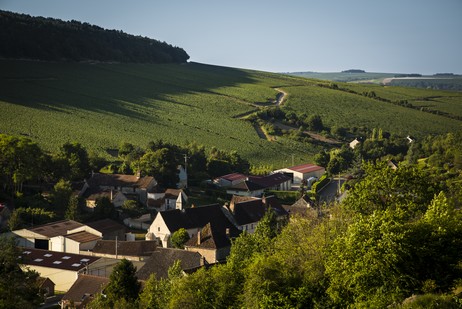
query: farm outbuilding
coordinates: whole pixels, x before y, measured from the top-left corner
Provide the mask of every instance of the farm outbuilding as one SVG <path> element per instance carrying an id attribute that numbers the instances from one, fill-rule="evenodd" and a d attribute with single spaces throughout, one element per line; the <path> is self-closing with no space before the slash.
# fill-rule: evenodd
<path id="1" fill-rule="evenodd" d="M 282 173 L 292 178 L 293 184 L 300 184 L 303 180 L 307 180 L 312 177 L 320 178 L 325 172 L 325 168 L 314 164 L 303 164 L 296 166 L 285 168 L 274 171 L 274 173 Z"/>

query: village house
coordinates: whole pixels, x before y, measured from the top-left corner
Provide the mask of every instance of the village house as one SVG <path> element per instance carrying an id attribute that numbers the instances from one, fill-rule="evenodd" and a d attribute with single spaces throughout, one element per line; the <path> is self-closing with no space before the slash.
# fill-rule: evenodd
<path id="1" fill-rule="evenodd" d="M 207 223 L 202 229 L 198 229 L 197 233 L 185 243 L 185 250 L 190 251 L 197 252 L 202 255 L 208 264 L 211 264 L 225 261 L 230 252 L 231 246 L 231 240 L 239 236 L 240 232 L 236 227 L 228 228 L 224 229 L 212 223 Z"/>
<path id="2" fill-rule="evenodd" d="M 241 182 L 231 186 L 227 188 L 227 193 L 231 195 L 261 197 L 266 190 L 272 190 L 285 191 L 291 189 L 292 182 L 292 178 L 282 173 L 274 173 L 274 174 L 262 176 L 249 176 Z"/>
<path id="3" fill-rule="evenodd" d="M 325 172 L 325 168 L 314 164 L 301 164 L 303 165 L 292 166 L 294 167 L 285 168 L 274 171 L 274 173 L 282 173 L 292 178 L 292 182 L 295 184 L 301 184 L 303 180 L 307 180 L 312 177 L 319 179 Z"/>
<path id="4" fill-rule="evenodd" d="M 125 201 L 130 200 L 121 192 L 110 189 L 106 189 L 102 190 L 98 188 L 86 189 L 82 196 L 85 200 L 86 207 L 90 210 L 93 211 L 96 206 L 98 200 L 104 197 L 108 198 L 114 206 L 114 207 L 118 208 L 123 205 Z"/>
<path id="5" fill-rule="evenodd" d="M 79 274 L 77 279 L 67 292 L 64 295 L 59 303 L 59 304 L 62 309 L 67 308 L 85 308 L 86 304 L 92 301 L 96 295 L 102 292 L 109 282 L 109 278 L 89 275 Z"/>
<path id="6" fill-rule="evenodd" d="M 49 297 L 54 295 L 55 293 L 55 284 L 51 279 L 43 277 L 40 277 L 36 280 L 38 280 L 38 284 L 41 292 L 44 297 Z"/>
<path id="7" fill-rule="evenodd" d="M 159 246 L 145 262 L 144 266 L 140 267 L 137 272 L 136 275 L 139 280 L 148 280 L 151 274 L 155 274 L 157 279 L 168 279 L 168 270 L 176 261 L 180 261 L 180 266 L 183 271 L 192 271 L 204 266 L 204 258 L 198 253 L 180 249 L 166 248 L 161 248 Z"/>
<path id="8" fill-rule="evenodd" d="M 280 220 L 284 220 L 288 218 L 288 214 L 281 205 L 279 201 L 273 196 L 260 198 L 250 197 L 233 196 L 229 205 L 228 208 L 233 217 L 237 227 L 241 230 L 253 234 L 258 223 L 263 217 L 268 209 L 274 211 L 279 221 Z"/>
<path id="9" fill-rule="evenodd" d="M 315 201 L 311 200 L 309 196 L 305 195 L 302 196 L 302 197 L 297 200 L 294 204 L 290 205 L 283 205 L 283 208 L 288 212 L 290 216 L 296 215 L 305 216 L 312 216 L 314 211 L 315 215 L 317 212 Z"/>
<path id="10" fill-rule="evenodd" d="M 226 189 L 226 193 L 230 195 L 234 195 L 252 197 L 260 197 L 264 194 L 265 188 L 258 184 L 248 180 L 244 180 L 244 181 L 229 187 Z"/>
<path id="11" fill-rule="evenodd" d="M 183 189 L 167 189 L 163 192 L 152 192 L 148 193 L 148 207 L 155 209 L 158 211 L 162 211 L 174 209 L 182 209 L 186 207 L 188 202 L 188 197 Z"/>
<path id="12" fill-rule="evenodd" d="M 247 179 L 247 176 L 243 174 L 239 173 L 231 173 L 233 174 L 229 174 L 215 178 L 213 181 L 214 184 L 220 187 L 225 188 L 233 186 L 238 184 L 242 182 Z"/>
<path id="13" fill-rule="evenodd" d="M 360 145 L 360 141 L 356 138 L 354 140 L 349 143 L 349 147 L 353 149 L 355 149 L 355 148 L 359 143 Z"/>
<path id="14" fill-rule="evenodd" d="M 85 196 L 85 192 L 89 189 L 91 193 L 100 191 L 113 192 L 113 196 L 115 198 L 114 192 L 116 191 L 123 194 L 128 199 L 133 199 L 144 205 L 147 205 L 148 196 L 148 192 L 158 185 L 154 177 L 148 176 L 141 177 L 140 174 L 135 175 L 113 174 L 109 174 L 93 173 L 91 178 L 87 179 L 82 189 L 79 194 L 79 196 Z"/>
<path id="15" fill-rule="evenodd" d="M 158 239 L 161 243 L 163 247 L 170 247 L 170 238 L 173 233 L 181 228 L 186 229 L 191 239 L 202 228 L 209 223 L 211 223 L 224 230 L 227 228 L 234 228 L 233 224 L 224 213 L 225 209 L 217 204 L 212 205 L 182 209 L 169 210 L 157 213 L 157 214 L 146 235 L 146 240 L 151 240 Z"/>

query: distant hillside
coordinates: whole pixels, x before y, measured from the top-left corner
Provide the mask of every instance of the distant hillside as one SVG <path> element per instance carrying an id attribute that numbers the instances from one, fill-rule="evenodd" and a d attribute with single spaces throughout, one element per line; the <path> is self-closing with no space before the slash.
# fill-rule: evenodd
<path id="1" fill-rule="evenodd" d="M 462 91 L 462 76 L 451 73 L 440 73 L 426 76 L 414 73 L 409 74 L 395 73 L 379 73 L 367 72 L 360 70 L 347 70 L 340 72 L 330 72 L 326 73 L 318 72 L 298 72 L 286 73 L 293 76 L 294 76 L 332 81 L 337 82 L 362 83 L 388 85 L 421 88 L 440 90 Z"/>
<path id="2" fill-rule="evenodd" d="M 172 64 L 94 63 L 0 60 L 0 133 L 27 136 L 48 150 L 55 151 L 67 141 L 79 142 L 92 152 L 104 155 L 125 141 L 144 148 L 151 141 L 161 140 L 178 145 L 186 145 L 193 142 L 210 148 L 214 146 L 225 151 L 236 151 L 253 164 L 269 164 L 279 167 L 293 163 L 297 164 L 310 161 L 317 152 L 332 146 L 301 134 L 298 123 L 291 134 L 268 136 L 274 128 L 269 125 L 250 122 L 250 117 L 257 112 L 273 109 L 281 92 L 287 93 L 280 108 L 288 115 L 296 115 L 300 119 L 320 115 L 327 134 L 335 128 L 345 128 L 352 133 L 381 128 L 385 132 L 402 136 L 410 135 L 420 139 L 427 135 L 460 131 L 462 127 L 462 93 L 422 89 L 322 81 L 277 74 L 190 63 L 184 65 Z M 268 114 L 268 120 L 272 121 L 273 114 Z"/>
<path id="3" fill-rule="evenodd" d="M 156 40 L 145 37 L 130 35 L 118 30 L 107 30 L 97 26 L 73 20 L 68 22 L 57 19 L 31 16 L 4 11 L 0 11 L 0 57 L 6 58 L 48 60 L 58 61 L 62 60 L 73 61 L 135 62 L 140 63 L 184 63 L 189 59 L 189 55 L 182 49 Z"/>

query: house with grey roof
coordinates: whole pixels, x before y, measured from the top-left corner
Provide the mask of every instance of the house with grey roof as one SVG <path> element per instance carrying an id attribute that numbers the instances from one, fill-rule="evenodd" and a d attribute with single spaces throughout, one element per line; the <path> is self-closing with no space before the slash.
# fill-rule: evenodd
<path id="1" fill-rule="evenodd" d="M 148 207 L 156 209 L 158 211 L 162 211 L 174 209 L 182 209 L 187 207 L 188 201 L 188 197 L 183 189 L 173 189 L 169 188 L 162 192 L 148 192 Z"/>
<path id="2" fill-rule="evenodd" d="M 61 309 L 73 307 L 71 308 L 85 308 L 86 304 L 92 301 L 96 295 L 102 292 L 109 282 L 109 278 L 82 274 L 79 274 L 77 279 L 67 292 L 64 295 L 59 303 Z"/>
<path id="3" fill-rule="evenodd" d="M 227 194 L 233 195 L 259 197 L 263 196 L 264 192 L 267 190 L 290 190 L 292 183 L 292 178 L 282 173 L 274 173 L 274 174 L 262 176 L 247 176 L 247 178 L 241 182 L 231 186 L 227 188 Z"/>
<path id="4" fill-rule="evenodd" d="M 180 266 L 183 271 L 195 270 L 204 265 L 204 258 L 199 253 L 180 249 L 166 248 L 158 247 L 146 261 L 144 265 L 137 271 L 136 275 L 139 280 L 146 280 L 154 273 L 157 279 L 168 278 L 168 270 L 177 260 L 180 261 Z"/>
<path id="5" fill-rule="evenodd" d="M 228 228 L 232 229 L 236 228 L 224 212 L 226 212 L 226 209 L 217 204 L 213 204 L 205 206 L 188 208 L 181 210 L 178 209 L 165 211 L 157 213 L 155 218 L 147 232 L 146 239 L 149 240 L 157 239 L 161 242 L 163 247 L 170 247 L 170 238 L 173 233 L 181 228 L 186 229 L 191 239 L 197 234 L 197 232 L 209 223 L 211 223 L 218 228 L 218 227 L 224 231 Z"/>
<path id="6" fill-rule="evenodd" d="M 252 197 L 233 196 L 229 205 L 228 208 L 233 217 L 238 228 L 249 233 L 253 233 L 258 223 L 270 208 L 276 215 L 279 220 L 284 220 L 288 218 L 288 213 L 282 206 L 276 197 L 272 196 L 260 198 Z"/>
<path id="7" fill-rule="evenodd" d="M 317 207 L 314 200 L 310 199 L 310 197 L 306 195 L 303 195 L 302 197 L 297 200 L 294 204 L 290 205 L 283 205 L 283 208 L 288 212 L 290 216 L 297 215 L 313 217 L 311 216 L 317 216 Z"/>
<path id="8" fill-rule="evenodd" d="M 238 237 L 241 231 L 235 227 L 222 229 L 223 228 L 209 221 L 202 229 L 198 229 L 197 233 L 185 243 L 185 250 L 196 252 L 200 253 L 208 264 L 212 264 L 225 261 L 230 252 L 232 239 Z"/>
<path id="9" fill-rule="evenodd" d="M 137 241 L 127 241 L 105 240 L 99 240 L 94 247 L 92 251 L 88 253 L 93 256 L 106 257 L 118 259 L 125 259 L 133 261 L 142 261 L 150 257 L 157 248 L 157 241 L 147 241 L 143 240 Z"/>

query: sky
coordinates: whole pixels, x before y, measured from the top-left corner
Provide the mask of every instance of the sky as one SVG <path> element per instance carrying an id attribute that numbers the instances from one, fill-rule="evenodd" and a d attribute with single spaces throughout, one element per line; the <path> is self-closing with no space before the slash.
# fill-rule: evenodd
<path id="1" fill-rule="evenodd" d="M 462 74 L 462 0 L 287 0 L 283 1 L 263 0 L 83 0 L 0 0 L 0 9 L 31 15 L 87 22 L 104 28 L 120 30 L 130 34 L 145 36 L 183 48 L 190 56 L 190 61 L 225 66 L 275 72 L 337 72 L 350 69 L 361 69 L 371 72 L 412 73 L 429 74 L 450 72 Z"/>

